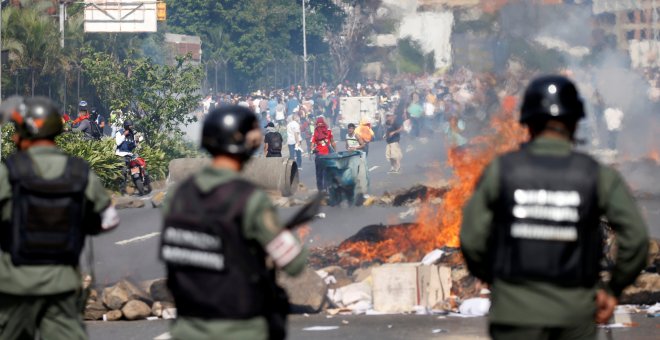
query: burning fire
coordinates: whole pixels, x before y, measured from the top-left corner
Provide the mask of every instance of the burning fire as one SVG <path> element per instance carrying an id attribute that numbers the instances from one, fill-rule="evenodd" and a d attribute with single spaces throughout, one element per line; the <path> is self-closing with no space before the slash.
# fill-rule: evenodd
<path id="1" fill-rule="evenodd" d="M 654 161 L 658 164 L 660 164 L 660 152 L 657 150 L 653 150 L 649 153 L 648 158 L 649 158 Z"/>
<path id="2" fill-rule="evenodd" d="M 306 241 L 309 235 L 311 227 L 307 225 L 303 226 L 302 226 L 296 229 L 296 233 L 298 237 L 298 239 L 304 242 Z"/>
<path id="3" fill-rule="evenodd" d="M 338 250 L 361 260 L 378 260 L 386 262 L 394 255 L 401 253 L 410 258 L 421 259 L 423 255 L 436 248 L 444 246 L 459 247 L 459 233 L 462 220 L 462 208 L 471 195 L 482 172 L 495 156 L 516 149 L 520 143 L 528 139 L 526 130 L 518 123 L 514 113 L 516 105 L 512 96 L 503 101 L 503 108 L 492 118 L 490 128 L 487 133 L 472 139 L 468 147 L 448 149 L 448 165 L 453 169 L 454 177 L 450 182 L 450 190 L 444 195 L 441 205 L 437 207 L 427 201 L 422 205 L 416 226 L 407 228 L 391 227 L 386 230 L 385 240 L 375 243 L 364 241 L 342 244 Z"/>

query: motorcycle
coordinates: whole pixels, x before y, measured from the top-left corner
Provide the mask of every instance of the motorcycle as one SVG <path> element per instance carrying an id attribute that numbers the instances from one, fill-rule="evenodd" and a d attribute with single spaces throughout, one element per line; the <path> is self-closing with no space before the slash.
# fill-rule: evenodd
<path id="1" fill-rule="evenodd" d="M 150 193 L 152 190 L 151 181 L 148 173 L 146 169 L 146 161 L 135 153 L 127 157 L 128 161 L 127 160 L 128 165 L 129 173 L 134 184 L 137 189 L 140 196 Z"/>

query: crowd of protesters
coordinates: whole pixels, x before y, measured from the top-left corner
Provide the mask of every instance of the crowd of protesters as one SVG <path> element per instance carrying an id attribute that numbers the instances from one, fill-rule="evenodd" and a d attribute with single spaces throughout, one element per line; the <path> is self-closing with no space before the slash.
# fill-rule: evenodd
<path id="1" fill-rule="evenodd" d="M 525 79 L 531 78 L 532 74 L 510 72 L 503 77 L 488 73 L 475 73 L 463 67 L 439 76 L 407 77 L 386 82 L 368 81 L 361 83 L 345 82 L 332 87 L 325 83 L 318 86 L 305 87 L 300 86 L 268 91 L 261 90 L 245 95 L 221 93 L 210 95 L 204 101 L 204 112 L 212 107 L 227 104 L 235 104 L 249 107 L 260 117 L 265 133 L 264 147 L 261 151 L 265 157 L 277 157 L 288 156 L 296 162 L 301 171 L 303 155 L 311 159 L 317 156 L 345 150 L 362 151 L 367 157 L 371 141 L 382 140 L 387 143 L 385 156 L 390 163 L 389 174 L 401 174 L 403 159 L 407 149 L 400 147 L 401 135 L 407 135 L 408 147 L 437 133 L 443 134 L 448 146 L 462 147 L 473 136 L 487 126 L 490 114 L 501 109 L 505 99 L 519 96 Z M 383 128 L 376 131 L 372 128 L 372 122 L 366 117 L 349 125 L 346 135 L 336 136 L 332 132 L 341 119 L 340 97 L 377 96 Z M 316 160 L 317 188 L 320 192 L 326 188 Z M 339 144 L 341 150 L 337 149 L 337 139 L 346 142 Z"/>
<path id="2" fill-rule="evenodd" d="M 280 142 L 267 141 L 268 146 L 277 144 L 279 152 L 264 150 L 264 156 L 290 156 L 302 168 L 302 159 L 347 150 L 359 151 L 370 157 L 369 146 L 375 141 L 386 142 L 385 155 L 390 164 L 389 174 L 405 173 L 406 165 L 405 157 L 416 145 L 427 142 L 430 137 L 442 135 L 446 147 L 465 147 L 473 137 L 488 133 L 491 115 L 502 111 L 514 113 L 519 107 L 518 98 L 522 97 L 525 84 L 541 72 L 514 65 L 501 73 L 477 72 L 464 68 L 459 68 L 437 75 L 402 77 L 385 81 L 346 82 L 335 85 L 323 84 L 309 87 L 295 86 L 285 89 L 258 91 L 247 95 L 219 94 L 208 98 L 215 105 L 230 103 L 251 107 L 262 119 L 262 127 L 267 128 L 271 139 L 275 132 L 281 134 Z M 598 126 L 606 125 L 609 131 L 619 129 L 624 114 L 620 108 L 603 106 L 594 80 L 582 75 L 580 70 L 558 70 L 563 74 L 574 80 L 585 94 L 585 103 L 592 119 L 581 127 L 584 131 L 577 133 L 591 142 L 599 140 L 593 137 Z M 377 130 L 373 125 L 373 117 L 364 117 L 358 122 L 352 122 L 347 132 L 336 128 L 341 119 L 342 108 L 340 98 L 354 96 L 377 96 L 381 121 Z M 656 70 L 640 70 L 640 75 L 649 82 L 648 98 L 650 102 L 660 101 L 660 73 Z M 600 145 L 591 145 L 596 148 L 609 147 L 615 149 L 616 144 L 601 140 Z M 317 178 L 318 190 L 325 190 L 321 178 Z"/>

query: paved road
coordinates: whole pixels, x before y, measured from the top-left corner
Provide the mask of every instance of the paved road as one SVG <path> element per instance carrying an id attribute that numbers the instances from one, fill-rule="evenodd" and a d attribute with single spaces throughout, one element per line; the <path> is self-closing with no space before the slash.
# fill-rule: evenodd
<path id="1" fill-rule="evenodd" d="M 466 337 L 477 338 L 485 336 L 485 324 L 483 319 L 452 319 L 439 320 L 435 317 L 392 315 L 385 316 L 337 317 L 328 319 L 323 315 L 308 317 L 296 316 L 291 319 L 291 339 L 372 339 L 376 338 L 389 339 L 421 339 L 441 337 L 452 338 Z M 161 218 L 159 209 L 144 208 L 120 211 L 122 225 L 114 232 L 94 239 L 94 259 L 97 284 L 106 285 L 125 277 L 138 281 L 164 277 L 164 268 L 157 258 L 158 233 L 160 228 Z M 447 170 L 433 170 L 428 164 L 445 161 L 442 142 L 436 139 L 424 143 L 403 141 L 404 157 L 402 175 L 387 175 L 389 165 L 384 156 L 384 142 L 372 143 L 369 158 L 371 189 L 372 194 L 380 195 L 385 191 L 393 191 L 428 181 L 429 175 L 436 179 L 450 176 Z M 408 208 L 379 207 L 346 208 L 336 207 L 324 207 L 325 218 L 311 223 L 310 246 L 339 242 L 350 236 L 366 225 L 382 223 L 395 223 L 414 220 L 414 216 Z M 167 331 L 167 322 L 162 321 L 105 323 L 100 322 L 90 323 L 89 328 L 92 339 L 151 339 Z M 660 200 L 642 200 L 641 204 L 647 216 L 653 237 L 660 237 Z M 615 331 L 615 338 L 629 337 L 642 338 L 658 328 L 657 320 L 643 318 L 639 321 L 642 327 Z M 314 162 L 304 158 L 301 182 L 308 188 L 315 188 Z M 340 326 L 338 330 L 314 332 L 302 329 L 317 325 L 331 325 Z M 283 221 L 294 212 L 295 208 L 278 209 Z M 431 333 L 435 329 L 446 329 L 448 333 Z M 349 324 L 342 323 L 345 319 Z"/>
<path id="2" fill-rule="evenodd" d="M 381 340 L 420 339 L 488 339 L 487 332 L 487 319 L 482 317 L 470 318 L 442 317 L 423 315 L 402 315 L 356 316 L 336 316 L 329 318 L 325 314 L 306 316 L 298 315 L 290 317 L 289 330 L 289 340 L 334 340 L 338 339 L 355 340 L 368 340 L 377 339 Z M 128 340 L 165 339 L 169 321 L 160 321 L 112 322 L 88 322 L 88 329 L 91 340 L 113 340 L 117 339 Z M 657 339 L 657 331 L 660 326 L 660 320 L 646 317 L 642 315 L 633 315 L 631 320 L 639 325 L 637 327 L 613 329 L 611 339 L 602 328 L 598 332 L 598 340 L 620 339 L 653 340 Z M 309 328 L 318 326 L 336 328 L 325 330 L 309 330 Z"/>

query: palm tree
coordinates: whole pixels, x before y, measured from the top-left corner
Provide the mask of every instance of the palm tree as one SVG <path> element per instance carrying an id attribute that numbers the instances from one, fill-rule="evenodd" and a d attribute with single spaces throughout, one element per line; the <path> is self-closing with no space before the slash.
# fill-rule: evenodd
<path id="1" fill-rule="evenodd" d="M 54 20 L 44 14 L 43 8 L 47 6 L 37 4 L 33 6 L 24 8 L 9 8 L 4 11 L 8 12 L 3 14 L 3 26 L 6 22 L 6 27 L 3 27 L 3 33 L 6 33 L 7 41 L 16 42 L 15 51 L 22 49 L 22 53 L 15 53 L 15 67 L 28 69 L 30 73 L 30 86 L 32 95 L 39 79 L 44 76 L 55 75 L 62 67 L 62 54 L 58 43 L 59 39 L 58 28 Z"/>

